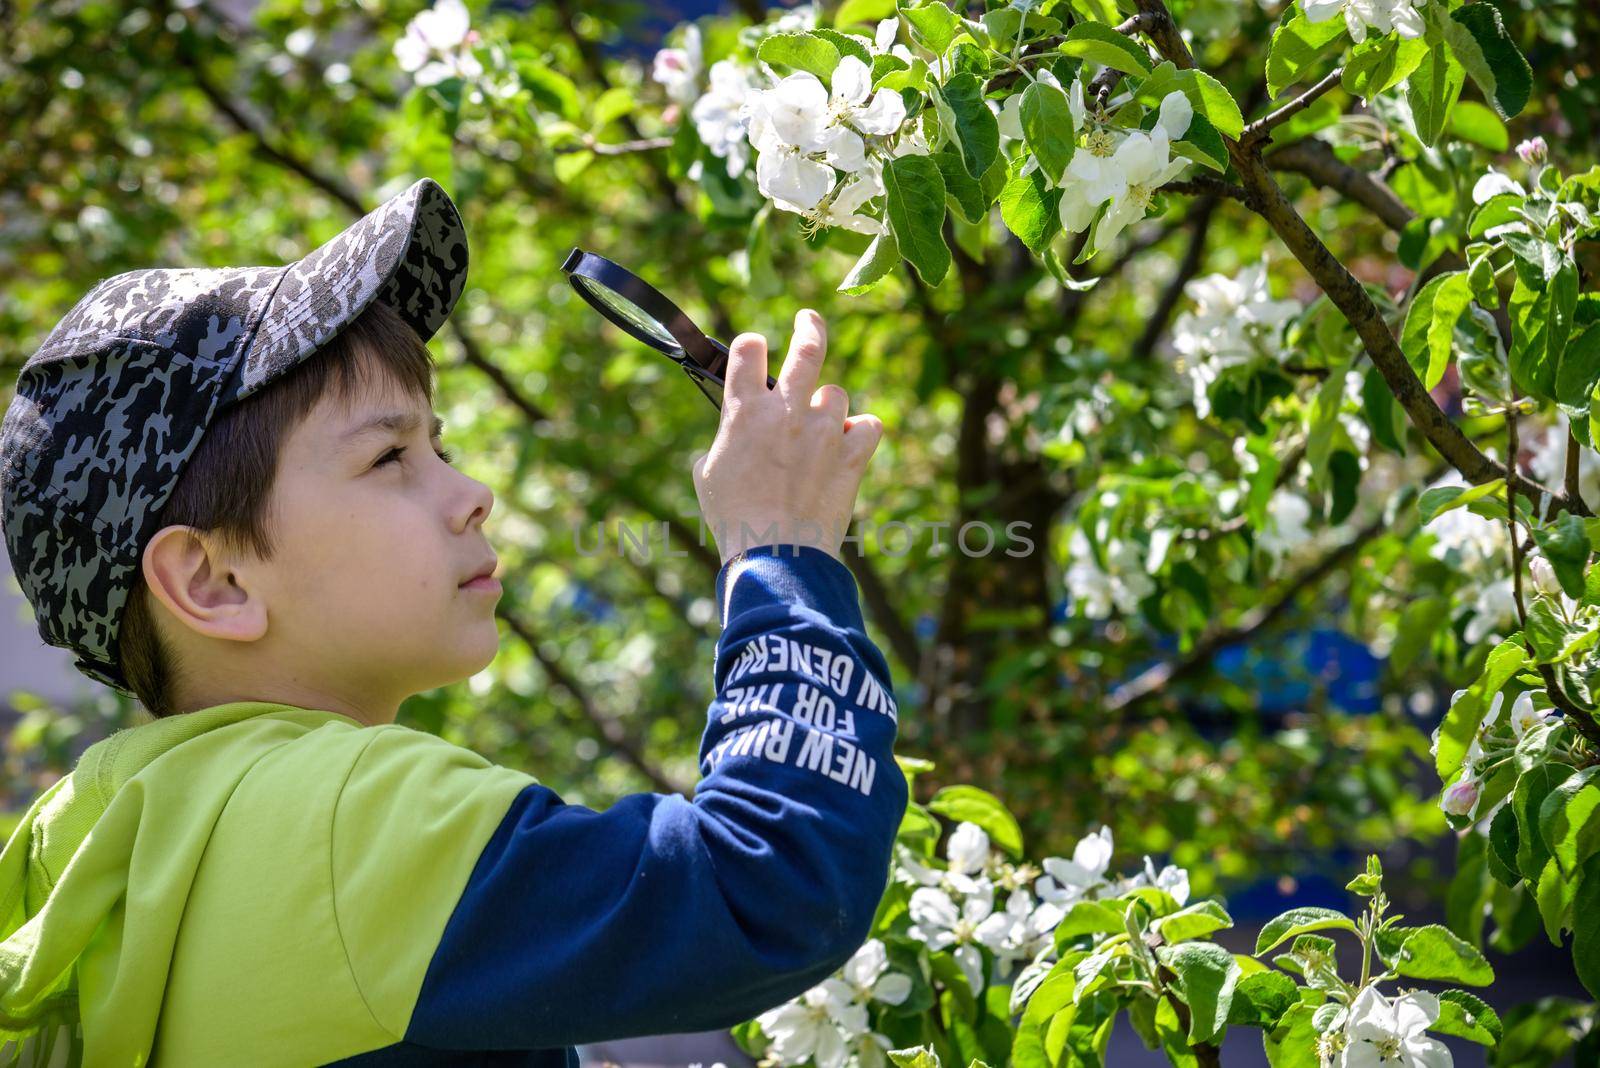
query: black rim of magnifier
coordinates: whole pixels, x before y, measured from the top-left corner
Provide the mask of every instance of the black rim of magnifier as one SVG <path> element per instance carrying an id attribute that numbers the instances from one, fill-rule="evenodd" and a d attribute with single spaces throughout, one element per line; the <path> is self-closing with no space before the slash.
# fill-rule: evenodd
<path id="1" fill-rule="evenodd" d="M 573 287 L 584 300 L 626 333 L 678 363 L 706 396 L 720 408 L 729 349 L 724 344 L 704 334 L 682 310 L 652 286 L 607 258 L 574 247 L 561 267 Z M 641 309 L 664 327 L 678 343 L 675 349 L 619 315 L 579 279 L 590 280 L 615 292 Z"/>

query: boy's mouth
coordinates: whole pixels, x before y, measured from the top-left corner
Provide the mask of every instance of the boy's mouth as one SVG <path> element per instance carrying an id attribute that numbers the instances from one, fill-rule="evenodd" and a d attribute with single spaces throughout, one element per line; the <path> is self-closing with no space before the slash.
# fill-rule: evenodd
<path id="1" fill-rule="evenodd" d="M 496 588 L 500 585 L 493 576 L 498 564 L 497 557 L 492 557 L 470 577 L 459 584 L 459 588 Z"/>

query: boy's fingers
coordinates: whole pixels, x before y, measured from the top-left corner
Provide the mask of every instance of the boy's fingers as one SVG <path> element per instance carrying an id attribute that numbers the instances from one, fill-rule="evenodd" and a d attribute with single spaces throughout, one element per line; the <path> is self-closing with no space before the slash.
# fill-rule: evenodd
<path id="1" fill-rule="evenodd" d="M 768 359 L 766 339 L 760 333 L 746 332 L 736 336 L 729 346 L 729 356 L 724 383 L 724 397 L 735 397 L 745 402 L 766 392 Z"/>
<path id="2" fill-rule="evenodd" d="M 795 327 L 786 359 L 778 377 L 778 388 L 792 409 L 802 409 L 808 406 L 811 397 L 817 387 L 826 348 L 826 331 L 821 315 L 810 309 L 801 309 L 796 315 L 794 323 Z"/>
<path id="3" fill-rule="evenodd" d="M 864 464 L 875 451 L 884 433 L 883 424 L 878 417 L 869 413 L 848 416 L 844 421 L 844 432 L 847 453 L 856 461 Z"/>

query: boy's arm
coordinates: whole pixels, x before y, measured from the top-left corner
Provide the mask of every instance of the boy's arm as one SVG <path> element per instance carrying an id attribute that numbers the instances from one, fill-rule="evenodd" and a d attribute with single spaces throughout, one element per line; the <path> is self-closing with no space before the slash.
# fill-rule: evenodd
<path id="1" fill-rule="evenodd" d="M 431 957 L 403 1033 L 405 1040 L 439 1048 L 546 1048 L 645 1034 L 730 1026 L 798 994 L 840 966 L 863 943 L 886 882 L 893 839 L 907 802 L 907 784 L 892 756 L 896 712 L 886 661 L 864 632 L 853 577 L 839 560 L 817 548 L 762 546 L 730 559 L 717 578 L 722 627 L 714 669 L 716 692 L 700 747 L 701 778 L 692 801 L 666 794 L 632 794 L 603 812 L 565 803 L 548 788 L 532 784 L 519 792 L 478 859 Z M 364 965 L 351 955 L 358 986 L 383 986 L 381 949 Z M 361 798 L 359 767 L 340 805 L 379 803 L 376 797 Z M 340 909 L 360 909 L 360 889 L 337 885 Z M 428 863 L 420 843 L 413 862 Z"/>

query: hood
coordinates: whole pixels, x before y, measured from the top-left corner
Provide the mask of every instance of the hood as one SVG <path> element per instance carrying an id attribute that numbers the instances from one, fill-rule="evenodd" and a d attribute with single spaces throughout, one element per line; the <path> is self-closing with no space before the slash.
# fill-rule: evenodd
<path id="1" fill-rule="evenodd" d="M 73 769 L 35 801 L 0 853 L 0 1061 L 10 1052 L 9 1044 L 39 1033 L 22 1047 L 26 1062 L 45 1063 L 84 1033 L 106 1049 L 142 1049 L 153 1035 L 181 916 L 212 827 L 250 762 L 232 758 L 226 740 L 231 725 L 264 716 L 314 725 L 348 717 L 271 702 L 234 702 L 126 728 L 87 748 Z"/>

